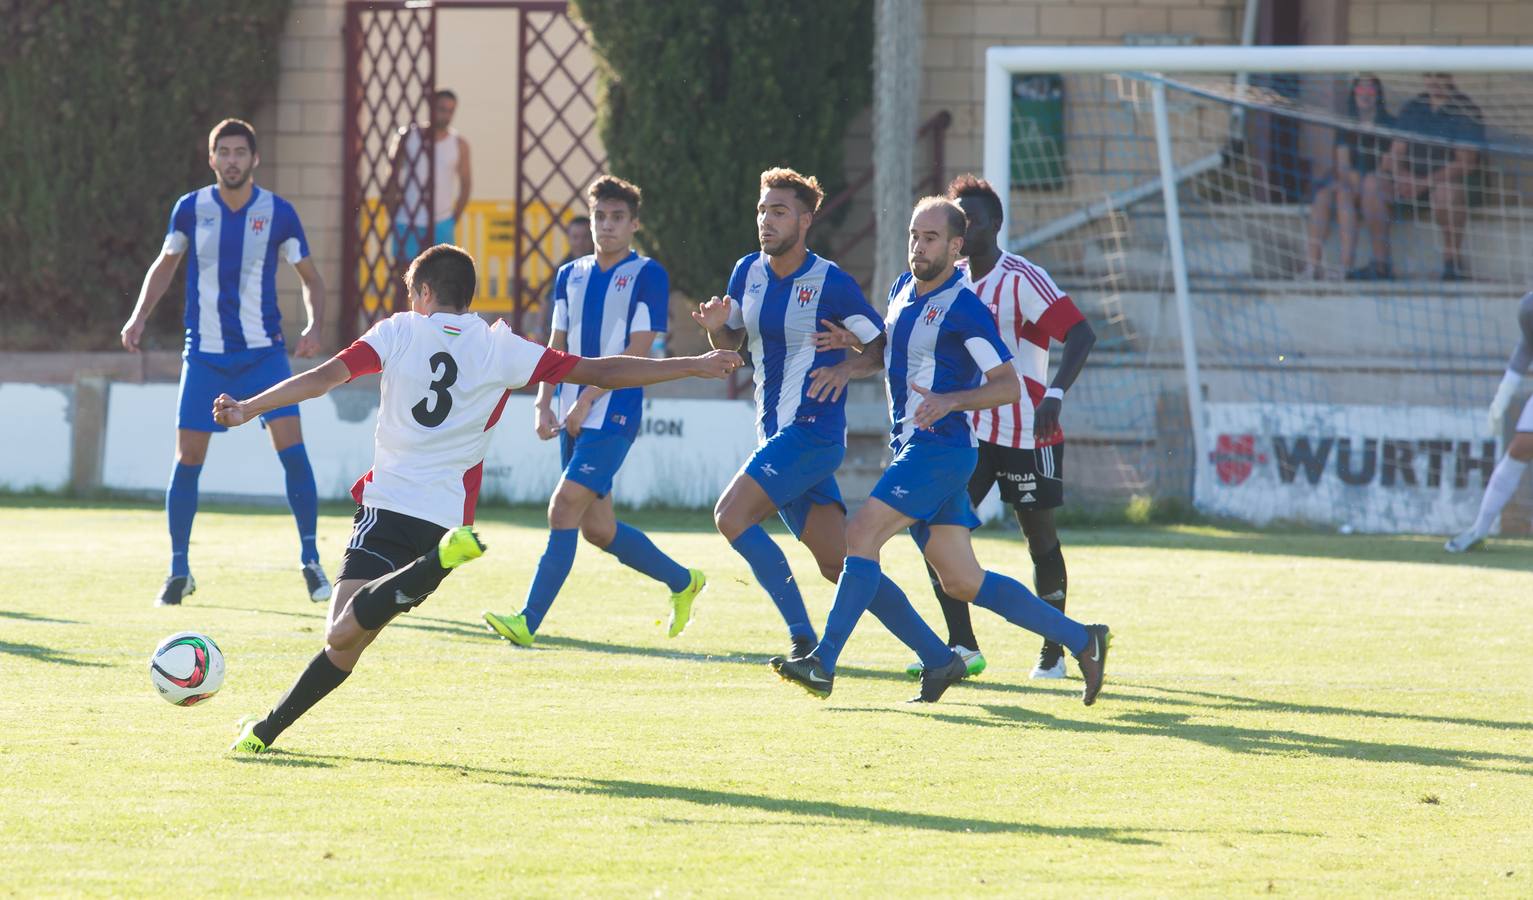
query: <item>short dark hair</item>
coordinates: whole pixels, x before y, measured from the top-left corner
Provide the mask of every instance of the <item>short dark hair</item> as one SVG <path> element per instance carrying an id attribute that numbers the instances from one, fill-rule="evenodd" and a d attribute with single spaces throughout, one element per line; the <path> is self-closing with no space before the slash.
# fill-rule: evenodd
<path id="1" fill-rule="evenodd" d="M 255 130 L 249 122 L 235 118 L 226 118 L 215 125 L 209 134 L 208 141 L 209 154 L 213 153 L 218 140 L 229 137 L 245 137 L 252 155 L 257 152 L 257 144 Z"/>
<path id="2" fill-rule="evenodd" d="M 448 99 L 456 103 L 458 102 L 458 96 L 453 90 L 444 88 L 435 91 L 432 95 L 432 101 L 443 99 Z"/>
<path id="3" fill-rule="evenodd" d="M 821 186 L 816 177 L 804 175 L 791 168 L 775 167 L 760 173 L 760 187 L 762 191 L 775 188 L 784 188 L 792 190 L 799 201 L 811 214 L 817 213 L 825 195 Z"/>
<path id="4" fill-rule="evenodd" d="M 593 181 L 586 191 L 586 198 L 589 206 L 594 208 L 597 203 L 603 200 L 619 200 L 627 203 L 631 215 L 638 217 L 642 200 L 641 190 L 634 184 L 612 175 L 604 175 Z"/>
<path id="5" fill-rule="evenodd" d="M 955 201 L 967 197 L 972 197 L 980 199 L 990 214 L 997 223 L 1004 219 L 1004 207 L 1000 198 L 989 182 L 971 173 L 964 173 L 954 178 L 948 187 L 946 197 Z"/>
<path id="6" fill-rule="evenodd" d="M 565 223 L 566 228 L 573 226 L 580 225 L 589 226 L 591 222 L 590 217 L 586 215 L 576 215 Z"/>
<path id="7" fill-rule="evenodd" d="M 938 207 L 944 209 L 949 238 L 963 236 L 967 229 L 967 217 L 954 200 L 941 196 L 929 196 L 919 200 L 913 211 L 913 216 L 931 208 Z"/>
<path id="8" fill-rule="evenodd" d="M 414 291 L 420 285 L 429 285 L 436 296 L 437 302 L 461 310 L 468 309 L 476 289 L 476 276 L 474 260 L 470 254 L 462 248 L 451 244 L 438 244 L 428 248 L 414 259 L 405 274 L 405 282 L 408 289 Z"/>

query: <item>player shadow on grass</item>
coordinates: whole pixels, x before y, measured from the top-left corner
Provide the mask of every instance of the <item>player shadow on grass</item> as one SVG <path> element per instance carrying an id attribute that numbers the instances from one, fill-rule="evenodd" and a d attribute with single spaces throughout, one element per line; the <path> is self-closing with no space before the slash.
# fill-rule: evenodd
<path id="1" fill-rule="evenodd" d="M 12 655 L 30 658 L 45 663 L 79 667 L 110 667 L 109 663 L 78 659 L 54 649 L 40 645 L 0 641 L 0 654 Z"/>
<path id="2" fill-rule="evenodd" d="M 10 618 L 24 621 L 50 624 L 77 625 L 82 623 L 75 620 L 59 619 L 18 611 L 0 610 L 0 618 Z"/>
<path id="3" fill-rule="evenodd" d="M 1046 728 L 1055 731 L 1176 738 L 1231 752 L 1276 756 L 1317 756 L 1370 762 L 1403 763 L 1427 766 L 1503 772 L 1518 775 L 1533 775 L 1533 756 L 1331 737 L 1284 729 L 1261 729 L 1191 722 L 1191 714 L 1153 711 L 1128 711 L 1107 719 L 1089 720 L 1064 718 L 1024 707 L 982 704 L 968 705 L 985 715 L 892 708 L 832 708 L 839 712 L 889 713 L 924 716 L 959 725 L 1004 728 Z M 954 703 L 949 709 L 964 708 Z"/>
<path id="4" fill-rule="evenodd" d="M 1528 572 L 1533 570 L 1533 558 L 1524 549 L 1492 546 L 1472 553 L 1450 555 L 1443 550 L 1444 537 L 1423 535 L 1359 535 L 1341 536 L 1323 531 L 1294 531 L 1246 529 L 1238 526 L 1213 530 L 1176 530 L 1152 527 L 1143 529 L 1074 527 L 1061 529 L 1062 539 L 1068 547 L 1157 549 L 1302 557 L 1350 561 L 1412 563 Z M 1000 532 L 983 531 L 981 535 L 994 536 Z"/>
<path id="5" fill-rule="evenodd" d="M 403 759 L 294 752 L 289 751 L 249 758 L 254 762 L 286 760 L 287 764 L 332 766 L 342 762 L 436 769 L 508 788 L 582 794 L 645 801 L 682 801 L 710 809 L 723 806 L 837 821 L 857 821 L 879 826 L 954 833 L 1006 833 L 1088 839 L 1128 845 L 1157 845 L 1161 843 L 1142 835 L 1169 830 L 1083 826 L 1055 826 L 879 808 L 821 800 L 805 800 L 651 782 L 578 776 L 536 775 L 505 769 Z"/>

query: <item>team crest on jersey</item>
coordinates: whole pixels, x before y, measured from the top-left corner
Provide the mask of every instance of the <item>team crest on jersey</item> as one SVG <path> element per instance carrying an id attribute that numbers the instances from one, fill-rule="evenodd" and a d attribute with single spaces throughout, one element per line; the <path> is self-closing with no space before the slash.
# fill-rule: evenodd
<path id="1" fill-rule="evenodd" d="M 617 290 L 620 291 L 625 290 L 631 279 L 631 277 L 627 275 L 622 275 L 615 279 L 614 283 Z"/>
<path id="2" fill-rule="evenodd" d="M 926 325 L 931 325 L 936 323 L 940 318 L 944 310 L 941 306 L 928 306 L 924 314 L 923 320 Z"/>
<path id="3" fill-rule="evenodd" d="M 797 301 L 800 307 L 807 307 L 815 298 L 817 294 L 816 288 L 812 287 L 802 287 L 798 290 L 797 297 Z"/>
<path id="4" fill-rule="evenodd" d="M 268 220 L 266 217 L 258 217 L 251 219 L 251 229 L 252 233 L 259 234 L 263 232 Z"/>

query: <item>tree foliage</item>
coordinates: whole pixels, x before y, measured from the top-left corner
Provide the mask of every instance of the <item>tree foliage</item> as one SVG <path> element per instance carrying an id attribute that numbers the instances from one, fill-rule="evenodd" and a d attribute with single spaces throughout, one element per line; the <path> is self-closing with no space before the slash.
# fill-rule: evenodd
<path id="1" fill-rule="evenodd" d="M 165 234 L 170 209 L 177 196 L 212 180 L 206 164 L 206 135 L 213 124 L 227 116 L 248 118 L 275 87 L 278 70 L 277 47 L 291 0 L 99 0 L 63 3 L 52 0 L 0 0 L 0 131 L 0 309 L 4 310 L 0 349 L 82 349 L 110 347 L 131 310 L 140 283 Z M 179 332 L 179 316 L 158 314 L 151 324 L 163 336 Z"/>
<path id="2" fill-rule="evenodd" d="M 819 177 L 831 191 L 843 184 L 844 139 L 848 123 L 866 107 L 871 92 L 873 27 L 872 0 L 671 0 L 637 3 L 626 0 L 576 0 L 579 15 L 589 27 L 599 67 L 598 125 L 613 173 L 638 183 L 644 192 L 642 244 L 670 271 L 673 285 L 694 298 L 720 292 L 736 259 L 757 247 L 754 218 L 760 171 L 782 164 Z"/>

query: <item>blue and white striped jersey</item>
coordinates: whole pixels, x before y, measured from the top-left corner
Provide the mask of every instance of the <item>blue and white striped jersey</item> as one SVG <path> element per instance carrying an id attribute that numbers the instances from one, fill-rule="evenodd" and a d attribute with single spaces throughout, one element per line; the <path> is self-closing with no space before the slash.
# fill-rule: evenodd
<path id="1" fill-rule="evenodd" d="M 163 249 L 170 254 L 187 253 L 185 327 L 187 353 L 217 354 L 269 347 L 282 342 L 275 278 L 279 258 L 296 265 L 310 254 L 300 220 L 289 202 L 256 186 L 249 201 L 238 212 L 229 210 L 213 185 L 181 197 L 174 206 Z"/>
<path id="2" fill-rule="evenodd" d="M 963 271 L 958 271 L 932 292 L 919 296 L 912 274 L 904 272 L 891 288 L 886 326 L 889 335 L 885 355 L 892 424 L 891 446 L 897 450 L 909 441 L 930 441 L 961 447 L 978 446 L 968 414 L 957 410 L 937 421 L 930 430 L 917 430 L 912 417 L 924 398 L 909 385 L 918 385 L 934 393 L 947 393 L 979 387 L 986 372 L 1012 359 L 1012 354 L 1000 336 L 989 309 L 966 285 Z"/>
<path id="3" fill-rule="evenodd" d="M 727 294 L 736 301 L 731 307 L 728 326 L 745 329 L 754 367 L 755 400 L 758 408 L 758 439 L 763 442 L 781 429 L 797 422 L 827 440 L 844 443 L 846 438 L 845 395 L 832 402 L 809 399 L 806 394 L 812 370 L 841 363 L 847 357 L 844 350 L 817 352 L 812 341 L 814 333 L 825 330 L 820 320 L 831 320 L 853 332 L 864 344 L 873 341 L 883 332 L 877 312 L 870 306 L 855 280 L 832 262 L 809 252 L 799 269 L 787 277 L 776 277 L 765 254 L 758 251 L 741 259 L 734 268 Z"/>
<path id="4" fill-rule="evenodd" d="M 621 355 L 635 332 L 668 330 L 669 278 L 663 267 L 653 260 L 633 252 L 606 272 L 599 268 L 594 253 L 561 266 L 555 278 L 553 329 L 566 332 L 568 352 L 585 357 Z M 594 403 L 581 428 L 637 436 L 641 423 L 643 388 L 636 387 L 612 390 Z M 585 386 L 563 383 L 557 387 L 557 417 L 562 424 Z"/>

